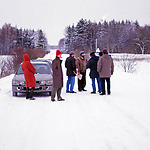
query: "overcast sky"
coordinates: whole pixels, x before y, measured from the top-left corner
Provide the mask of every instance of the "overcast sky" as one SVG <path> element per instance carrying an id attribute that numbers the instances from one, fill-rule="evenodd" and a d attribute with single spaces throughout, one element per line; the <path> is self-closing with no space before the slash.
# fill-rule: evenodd
<path id="1" fill-rule="evenodd" d="M 54 44 L 58 44 L 59 40 L 64 37 L 65 28 L 69 25 L 75 24 L 82 18 L 93 21 L 98 22 L 102 20 L 106 20 L 109 21 L 113 19 L 117 20 L 117 21 L 121 20 L 125 20 L 127 19 L 133 21 L 138 20 L 141 26 L 146 24 L 150 26 L 150 0 L 0 0 L 0 28 L 6 23 L 10 23 L 14 26 L 17 26 L 19 28 L 33 29 L 37 30 L 38 29 L 42 29 L 45 33 L 48 40 L 49 44 L 53 45 Z"/>

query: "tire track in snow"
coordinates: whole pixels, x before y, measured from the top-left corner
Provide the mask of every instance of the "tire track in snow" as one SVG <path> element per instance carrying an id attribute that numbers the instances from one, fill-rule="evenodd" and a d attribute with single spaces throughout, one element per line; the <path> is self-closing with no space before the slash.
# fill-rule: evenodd
<path id="1" fill-rule="evenodd" d="M 108 107 L 105 103 L 104 100 L 107 98 L 104 96 L 99 96 L 99 99 L 92 99 L 91 104 L 92 105 L 87 104 L 87 103 L 85 104 L 88 108 L 89 116 L 90 116 L 93 123 L 92 128 L 95 128 L 96 132 L 97 135 L 96 135 L 98 139 L 102 141 L 104 146 L 103 149 L 106 150 L 114 150 L 118 149 L 122 150 L 126 150 L 126 146 L 122 144 L 116 136 L 110 134 L 114 134 L 113 127 L 112 128 L 109 121 L 111 120 L 107 118 L 109 114 L 107 111 L 108 111 Z M 109 137 L 112 137 L 113 140 L 109 140 L 112 139 Z M 92 107 L 89 107 L 88 106 L 90 106 Z"/>
<path id="2" fill-rule="evenodd" d="M 112 101 L 109 99 L 105 102 L 108 103 L 110 106 L 111 104 L 111 108 L 112 107 L 118 111 L 118 113 L 119 113 L 126 118 L 134 125 L 138 128 L 139 128 L 139 130 L 143 132 L 143 134 L 149 137 L 150 137 L 150 130 L 145 127 L 142 123 L 142 122 L 136 119 L 135 116 L 134 116 L 130 113 L 128 113 L 116 104 Z"/>
<path id="3" fill-rule="evenodd" d="M 111 149 L 122 149 L 120 150 L 129 149 L 133 149 L 138 150 L 142 149 L 140 147 L 142 146 L 144 150 L 148 150 L 149 142 L 150 140 L 149 131 L 142 123 L 129 113 L 114 105 L 110 98 L 112 97 L 110 96 L 105 96 L 101 97 L 100 95 L 100 99 L 94 99 L 94 98 L 90 101 L 90 105 L 89 106 L 88 101 L 85 102 L 84 107 L 88 106 L 88 111 L 87 111 L 91 119 L 95 124 L 95 129 L 96 129 L 99 136 L 97 135 L 97 137 L 101 139 L 102 138 L 106 145 L 108 150 Z M 94 123 L 92 126 L 93 126 L 94 129 Z M 98 126 L 100 127 L 98 129 L 97 125 Z M 94 113 L 97 112 L 97 114 Z"/>

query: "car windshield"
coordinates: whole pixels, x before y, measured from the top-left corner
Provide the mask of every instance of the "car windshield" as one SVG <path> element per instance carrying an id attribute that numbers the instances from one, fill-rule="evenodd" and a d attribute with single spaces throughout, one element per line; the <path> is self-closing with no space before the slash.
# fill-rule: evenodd
<path id="1" fill-rule="evenodd" d="M 33 64 L 34 68 L 35 66 L 36 72 L 36 73 L 43 74 L 50 74 L 51 72 L 51 70 L 49 66 L 45 64 Z M 22 65 L 20 65 L 16 74 L 23 74 L 22 67 Z"/>

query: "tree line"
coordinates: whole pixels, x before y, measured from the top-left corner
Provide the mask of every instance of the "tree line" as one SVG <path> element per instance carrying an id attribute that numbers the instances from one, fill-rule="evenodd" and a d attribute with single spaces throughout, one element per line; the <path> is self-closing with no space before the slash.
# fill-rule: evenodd
<path id="1" fill-rule="evenodd" d="M 21 28 L 19 29 L 16 27 L 11 26 L 11 24 L 6 24 L 1 27 L 3 28 L 0 28 L 0 55 L 7 55 L 11 53 L 20 47 L 24 49 L 40 49 L 47 50 L 48 44 L 47 40 L 45 36 L 45 35 L 42 30 L 37 30 L 37 31 L 29 29 L 23 29 Z"/>
<path id="2" fill-rule="evenodd" d="M 78 50 L 83 50 L 89 53 L 89 52 L 94 51 L 98 48 L 102 51 L 106 47 L 110 53 L 126 53 L 145 54 L 150 54 L 150 26 L 146 25 L 144 26 L 140 26 L 138 22 L 138 21 L 133 22 L 128 20 L 124 21 L 117 21 L 113 20 L 109 22 L 106 21 L 97 23 L 95 22 L 87 21 L 86 19 L 82 19 L 75 25 L 74 25 L 66 27 L 65 33 L 64 44 L 65 50 L 66 52 Z"/>
<path id="3" fill-rule="evenodd" d="M 44 57 L 45 53 L 46 55 L 46 50 L 48 50 L 48 44 L 47 39 L 43 31 L 41 30 L 37 30 L 37 31 L 29 29 L 23 29 L 21 28 L 19 29 L 16 27 L 11 26 L 11 24 L 4 24 L 0 30 L 0 55 L 11 55 L 11 58 L 13 59 L 8 59 L 2 60 L 1 65 L 0 74 L 0 78 L 8 75 L 15 72 L 18 68 L 18 67 L 23 61 L 23 54 L 27 53 L 30 57 L 30 59 L 36 59 L 39 57 Z"/>

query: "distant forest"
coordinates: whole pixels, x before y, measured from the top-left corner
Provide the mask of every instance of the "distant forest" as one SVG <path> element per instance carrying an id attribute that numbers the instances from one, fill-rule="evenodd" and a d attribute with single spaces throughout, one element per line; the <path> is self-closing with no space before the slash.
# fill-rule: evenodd
<path id="1" fill-rule="evenodd" d="M 98 47 L 101 51 L 105 48 L 107 48 L 110 53 L 126 53 L 145 54 L 150 54 L 150 26 L 146 25 L 144 26 L 140 26 L 138 22 L 139 21 L 132 22 L 128 20 L 124 21 L 117 21 L 113 20 L 109 22 L 106 21 L 97 23 L 95 22 L 88 21 L 85 19 L 81 19 L 76 25 L 68 26 L 65 31 L 65 36 L 64 41 L 65 51 L 70 52 L 68 51 L 82 50 L 86 51 L 88 53 L 92 51 L 96 51 Z"/>
<path id="2" fill-rule="evenodd" d="M 0 28 L 0 55 L 6 55 L 14 53 L 16 49 L 20 48 L 21 50 L 24 49 L 31 49 L 29 50 L 41 49 L 46 50 L 48 45 L 47 40 L 45 36 L 45 35 L 42 30 L 38 30 L 36 31 L 29 29 L 21 29 L 23 28 L 18 29 L 17 27 L 12 27 L 11 24 L 6 24 L 1 27 L 3 28 Z"/>

